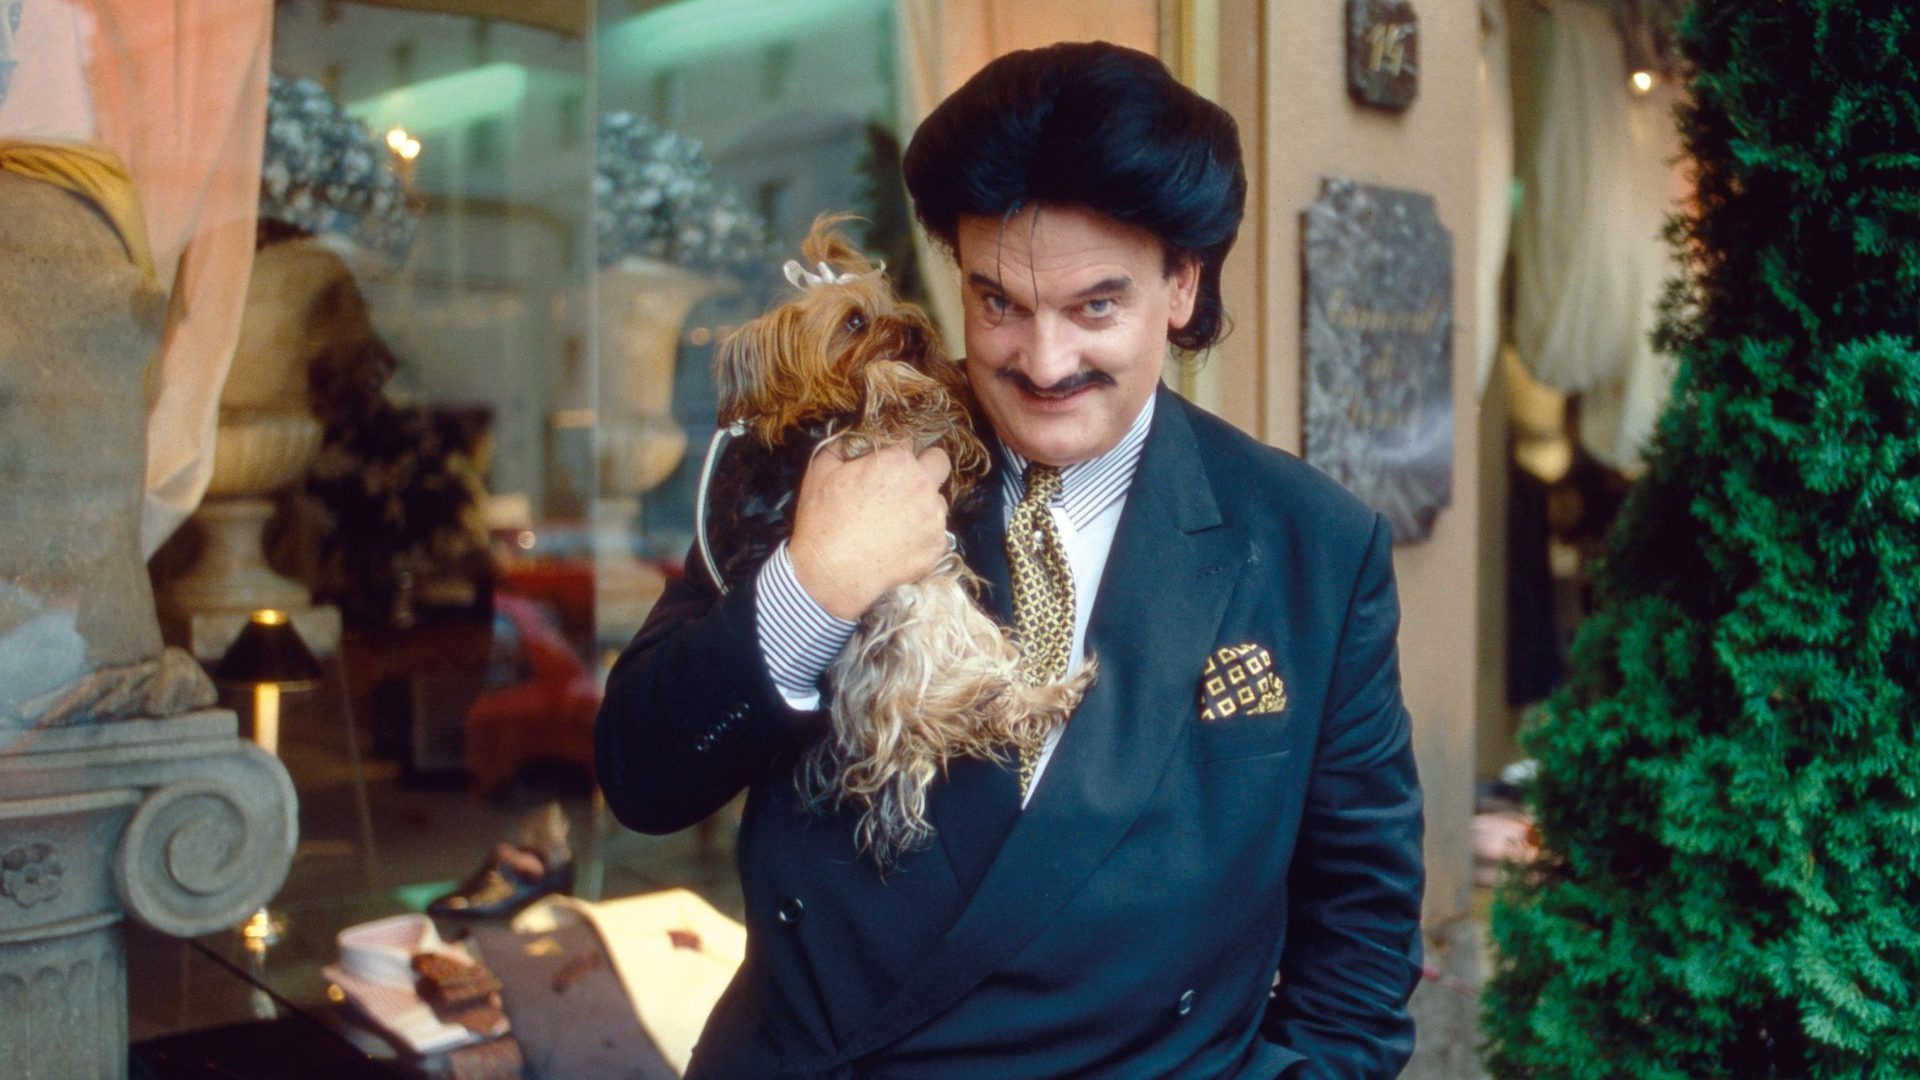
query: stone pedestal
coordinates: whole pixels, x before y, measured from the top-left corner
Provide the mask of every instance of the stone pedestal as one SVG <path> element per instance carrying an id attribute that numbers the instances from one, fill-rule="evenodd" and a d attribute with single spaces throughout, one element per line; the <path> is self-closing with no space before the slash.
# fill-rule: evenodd
<path id="1" fill-rule="evenodd" d="M 273 897 L 285 880 L 297 836 L 296 794 L 280 761 L 236 737 L 237 718 L 226 710 L 205 710 L 163 720 L 135 720 L 70 728 L 0 733 L 0 965 L 0 1075 L 13 1080 L 117 1080 L 127 1074 L 127 1005 L 122 918 L 127 914 L 170 936 L 194 936 L 232 927 Z"/>
<path id="2" fill-rule="evenodd" d="M 275 509 L 270 494 L 300 479 L 321 444 L 322 426 L 310 416 L 236 413 L 222 409 L 212 476 L 205 500 L 190 518 L 203 537 L 203 549 L 194 567 L 166 585 L 158 600 L 161 618 L 172 640 L 186 644 L 185 629 L 201 616 L 216 615 L 243 623 L 252 610 L 271 608 L 297 616 L 313 607 L 308 586 L 277 573 L 268 564 L 262 548 L 263 532 Z M 188 646 L 198 655 L 206 655 L 197 641 Z"/>
<path id="3" fill-rule="evenodd" d="M 657 568 L 639 560 L 634 554 L 634 537 L 640 510 L 640 498 L 630 496 L 595 498 L 591 513 L 594 579 L 595 629 L 599 642 L 623 644 L 634 636 L 665 589 L 666 576 Z"/>
<path id="4" fill-rule="evenodd" d="M 169 587 L 169 601 L 188 611 L 221 610 L 248 611 L 269 607 L 283 611 L 306 606 L 311 598 L 306 586 L 272 571 L 262 553 L 262 534 L 275 509 L 271 500 L 263 497 L 215 497 L 208 499 L 193 515 L 204 536 L 205 547 L 197 565 Z"/>

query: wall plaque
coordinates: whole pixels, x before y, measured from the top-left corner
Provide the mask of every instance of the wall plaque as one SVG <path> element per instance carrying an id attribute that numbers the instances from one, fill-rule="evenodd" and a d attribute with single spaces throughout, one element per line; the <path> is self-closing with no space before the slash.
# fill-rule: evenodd
<path id="1" fill-rule="evenodd" d="M 1350 96 L 1362 104 L 1397 111 L 1407 109 L 1418 93 L 1418 20 L 1409 0 L 1348 0 L 1347 66 Z"/>
<path id="2" fill-rule="evenodd" d="M 1452 237 L 1439 223 L 1431 195 L 1328 178 L 1319 199 L 1303 213 L 1303 333 L 1306 458 L 1389 518 L 1397 542 L 1426 539 L 1439 510 L 1450 502 L 1453 429 L 1452 386 Z"/>

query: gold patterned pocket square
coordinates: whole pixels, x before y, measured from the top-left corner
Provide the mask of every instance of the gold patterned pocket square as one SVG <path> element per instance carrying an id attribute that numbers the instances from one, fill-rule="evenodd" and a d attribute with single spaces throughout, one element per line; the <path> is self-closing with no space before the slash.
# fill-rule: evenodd
<path id="1" fill-rule="evenodd" d="M 1200 683 L 1200 718 L 1204 721 L 1226 720 L 1234 717 L 1269 715 L 1281 712 L 1287 704 L 1284 684 L 1274 671 L 1272 658 L 1264 647 L 1251 643 L 1221 647 L 1208 657 Z"/>

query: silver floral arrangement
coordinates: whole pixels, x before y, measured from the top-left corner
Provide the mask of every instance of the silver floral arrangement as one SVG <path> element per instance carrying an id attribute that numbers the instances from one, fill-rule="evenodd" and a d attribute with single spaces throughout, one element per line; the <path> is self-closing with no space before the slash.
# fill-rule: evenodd
<path id="1" fill-rule="evenodd" d="M 266 131 L 259 210 L 263 237 L 286 233 L 271 226 L 286 226 L 306 234 L 341 236 L 368 250 L 396 261 L 403 260 L 417 232 L 419 216 L 400 177 L 393 171 L 390 153 L 318 83 L 304 78 L 287 78 L 270 74 Z"/>
<path id="2" fill-rule="evenodd" d="M 764 223 L 731 192 L 720 187 L 698 141 L 661 128 L 630 112 L 615 112 L 600 118 L 596 135 L 595 218 L 600 265 L 607 266 L 631 255 L 652 258 L 698 272 L 727 271 L 765 260 L 767 245 Z"/>

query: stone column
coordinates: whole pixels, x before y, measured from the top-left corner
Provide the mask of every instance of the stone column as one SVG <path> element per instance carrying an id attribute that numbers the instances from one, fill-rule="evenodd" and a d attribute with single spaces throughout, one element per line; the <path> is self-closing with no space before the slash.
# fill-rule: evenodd
<path id="1" fill-rule="evenodd" d="M 128 914 L 170 935 L 199 935 L 234 925 L 279 890 L 291 861 L 297 826 L 295 790 L 279 761 L 238 738 L 234 713 L 207 709 L 215 690 L 192 657 L 163 647 L 137 534 L 145 461 L 143 368 L 161 340 L 169 300 L 133 262 L 110 217 L 58 185 L 0 170 L 0 453 L 0 1076 L 10 1080 L 115 1080 L 127 1074 L 127 1016 L 121 919 Z"/>
<path id="2" fill-rule="evenodd" d="M 13 1080 L 116 1080 L 127 1075 L 127 1011 L 122 919 L 127 914 L 170 936 L 194 936 L 234 926 L 273 897 L 285 880 L 296 840 L 296 796 L 281 762 L 237 737 L 237 718 L 226 710 L 204 710 L 171 718 L 14 733 L 13 745 L 0 749 L 0 1075 Z"/>

